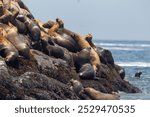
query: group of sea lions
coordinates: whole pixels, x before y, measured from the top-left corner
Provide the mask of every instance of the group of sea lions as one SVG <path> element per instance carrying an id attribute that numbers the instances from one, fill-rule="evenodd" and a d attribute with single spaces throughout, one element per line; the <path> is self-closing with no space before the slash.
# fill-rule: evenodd
<path id="1" fill-rule="evenodd" d="M 92 35 L 90 34 L 83 36 L 77 33 L 73 32 L 69 30 L 64 27 L 64 23 L 61 19 L 57 18 L 56 17 L 56 21 L 51 21 L 51 20 L 45 23 L 37 19 L 35 19 L 25 4 L 20 0 L 0 0 L 0 56 L 2 56 L 5 60 L 7 64 L 10 64 L 18 61 L 18 57 L 23 57 L 26 59 L 30 59 L 30 49 L 36 49 L 41 51 L 50 56 L 57 58 L 63 59 L 64 57 L 64 49 L 61 48 L 63 48 L 67 49 L 72 55 L 74 63 L 74 65 L 78 74 L 81 79 L 93 79 L 91 80 L 97 79 L 96 74 L 99 69 L 99 67 L 102 63 L 106 64 L 110 64 L 115 67 L 118 72 L 121 76 L 123 79 L 124 77 L 124 70 L 118 66 L 116 68 L 115 66 L 113 58 L 110 52 L 104 49 L 98 49 L 94 44 L 92 41 Z M 102 99 L 100 98 L 93 98 L 92 94 L 88 92 L 93 92 L 97 93 L 97 91 L 91 88 L 85 88 L 84 90 L 82 89 L 87 95 L 90 95 L 91 99 Z"/>

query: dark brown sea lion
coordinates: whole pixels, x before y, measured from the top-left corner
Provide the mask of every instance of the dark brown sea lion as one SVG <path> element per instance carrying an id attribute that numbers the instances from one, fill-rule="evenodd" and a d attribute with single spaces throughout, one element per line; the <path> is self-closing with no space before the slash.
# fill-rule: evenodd
<path id="1" fill-rule="evenodd" d="M 79 72 L 79 71 L 84 64 L 90 63 L 90 49 L 92 48 L 86 48 L 77 53 L 73 54 L 73 58 L 74 62 L 77 72 Z"/>
<path id="2" fill-rule="evenodd" d="M 77 43 L 76 42 L 71 36 L 72 35 L 75 33 L 71 31 L 65 28 L 64 29 L 64 24 L 62 20 L 58 18 L 57 17 L 56 21 L 59 25 L 59 27 L 57 31 L 57 33 L 63 37 L 64 39 L 65 37 L 65 39 L 68 44 L 69 46 L 70 44 L 70 47 L 66 46 L 67 49 L 72 52 L 76 52 L 80 51 Z"/>
<path id="3" fill-rule="evenodd" d="M 35 22 L 27 17 L 22 15 L 18 15 L 17 18 L 17 19 L 25 24 L 29 32 L 29 34 L 32 38 L 32 41 L 39 41 L 41 36 L 41 30 L 40 29 Z"/>
<path id="4" fill-rule="evenodd" d="M 91 99 L 96 100 L 119 100 L 120 96 L 119 95 L 115 93 L 111 94 L 103 93 L 94 89 L 95 88 L 87 87 L 88 88 L 84 88 L 85 95 L 86 93 Z"/>
<path id="5" fill-rule="evenodd" d="M 142 73 L 143 72 L 139 71 L 135 73 L 135 77 L 137 78 L 140 78 L 142 74 Z"/>
<path id="6" fill-rule="evenodd" d="M 91 80 L 96 79 L 97 79 L 96 76 L 96 74 L 92 66 L 90 66 L 92 65 L 88 63 L 83 65 L 82 66 L 79 71 L 79 73 L 78 73 L 80 78 L 83 79 L 87 80 L 88 79 L 93 79 Z"/>
<path id="7" fill-rule="evenodd" d="M 3 57 L 5 57 L 5 61 L 8 63 L 12 63 L 12 62 L 16 61 L 19 55 L 19 54 L 16 48 L 4 37 L 0 34 L 0 55 Z"/>
<path id="8" fill-rule="evenodd" d="M 50 56 L 54 56 L 56 58 L 61 58 L 61 60 L 64 56 L 64 52 L 63 49 L 58 46 L 54 45 L 50 45 L 48 41 L 43 39 L 41 40 L 43 51 L 44 53 Z"/>
<path id="9" fill-rule="evenodd" d="M 18 34 L 17 29 L 16 27 L 10 24 L 11 26 L 3 24 L 2 26 L 2 24 L 0 25 L 3 29 L 3 33 L 4 32 L 6 33 L 2 35 L 7 38 L 16 48 L 19 52 L 20 55 L 26 58 L 29 58 L 30 56 L 29 49 L 30 49 L 28 45 L 25 41 L 26 40 L 24 36 L 20 34 Z"/>

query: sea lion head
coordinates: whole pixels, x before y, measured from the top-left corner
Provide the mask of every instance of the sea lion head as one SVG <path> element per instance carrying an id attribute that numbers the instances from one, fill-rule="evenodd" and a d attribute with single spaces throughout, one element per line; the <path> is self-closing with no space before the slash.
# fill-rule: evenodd
<path id="1" fill-rule="evenodd" d="M 64 24 L 62 20 L 60 18 L 56 18 L 56 22 L 59 24 L 59 28 L 64 28 Z"/>
<path id="2" fill-rule="evenodd" d="M 93 36 L 92 38 L 92 34 L 87 34 L 85 37 L 85 39 L 89 42 L 90 41 L 91 43 Z"/>

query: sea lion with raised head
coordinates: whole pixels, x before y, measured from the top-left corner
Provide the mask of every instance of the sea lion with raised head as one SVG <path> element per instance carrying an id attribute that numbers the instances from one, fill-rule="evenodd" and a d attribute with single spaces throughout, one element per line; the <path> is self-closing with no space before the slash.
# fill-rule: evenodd
<path id="1" fill-rule="evenodd" d="M 85 37 L 85 39 L 95 51 L 97 51 L 97 47 L 95 45 L 92 40 L 93 36 L 92 38 L 92 34 L 87 34 Z"/>
<path id="2" fill-rule="evenodd" d="M 83 37 L 79 34 L 76 34 L 72 35 L 72 37 L 78 44 L 80 48 L 80 50 L 87 48 L 91 48 L 90 51 L 90 62 L 95 71 L 97 71 L 100 64 L 100 59 L 97 53 L 90 45 L 85 39 L 84 37 Z"/>
<path id="3" fill-rule="evenodd" d="M 103 93 L 94 89 L 95 88 L 88 87 L 86 88 L 84 88 L 84 93 L 90 97 L 91 99 L 96 100 L 119 100 L 120 96 L 118 94 L 114 93 L 111 94 Z"/>

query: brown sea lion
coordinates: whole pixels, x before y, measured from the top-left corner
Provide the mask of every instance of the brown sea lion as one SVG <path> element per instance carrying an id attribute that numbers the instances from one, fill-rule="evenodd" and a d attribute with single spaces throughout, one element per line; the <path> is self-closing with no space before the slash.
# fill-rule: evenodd
<path id="1" fill-rule="evenodd" d="M 56 23 L 48 30 L 48 33 L 50 37 L 54 42 L 60 46 L 65 47 L 63 48 L 69 49 L 67 50 L 74 52 L 72 51 L 76 51 L 75 47 L 76 49 L 76 47 L 73 42 L 72 42 L 68 39 L 65 38 L 67 37 L 64 37 L 61 35 L 57 33 L 58 28 L 59 30 L 59 25 L 60 24 Z"/>
<path id="2" fill-rule="evenodd" d="M 6 23 L 7 25 L 10 20 L 12 15 L 11 12 L 8 11 L 4 6 L 3 2 L 1 0 L 0 3 L 0 22 L 2 23 Z"/>
<path id="3" fill-rule="evenodd" d="M 5 57 L 5 61 L 8 63 L 12 63 L 12 62 L 16 61 L 19 55 L 19 54 L 16 48 L 4 37 L 0 34 L 0 55 L 3 57 Z"/>
<path id="4" fill-rule="evenodd" d="M 80 48 L 80 50 L 87 48 L 91 48 L 90 51 L 90 62 L 93 67 L 95 71 L 97 71 L 100 64 L 100 59 L 97 53 L 90 45 L 85 39 L 84 37 L 83 37 L 79 34 L 75 34 L 73 35 L 72 36 L 72 37 L 78 44 Z"/>
<path id="5" fill-rule="evenodd" d="M 62 20 L 59 18 L 57 18 L 56 21 L 59 25 L 59 28 L 57 32 L 60 34 L 61 33 L 63 33 L 70 36 L 74 34 L 75 34 L 75 33 L 69 30 L 64 27 L 64 23 L 63 20 Z"/>
<path id="6" fill-rule="evenodd" d="M 18 3 L 19 2 L 14 1 L 16 0 L 11 0 L 9 10 L 12 14 L 13 13 L 19 12 L 20 15 L 22 15 L 26 16 L 31 19 L 34 19 L 33 15 L 27 10 L 23 8 L 20 7 Z"/>
<path id="7" fill-rule="evenodd" d="M 119 95 L 115 93 L 111 94 L 103 93 L 94 89 L 95 88 L 88 87 L 86 88 L 84 88 L 84 93 L 90 97 L 91 99 L 96 100 L 119 100 L 120 96 Z"/>
<path id="8" fill-rule="evenodd" d="M 45 28 L 51 29 L 50 28 L 56 23 L 54 21 L 51 20 L 47 21 L 45 24 L 44 22 L 42 26 Z"/>
<path id="9" fill-rule="evenodd" d="M 4 32 L 6 33 L 2 35 L 7 38 L 16 48 L 19 52 L 20 55 L 26 58 L 29 58 L 30 56 L 29 49 L 30 49 L 28 45 L 25 41 L 26 40 L 24 36 L 20 34 L 18 34 L 17 29 L 16 27 L 10 24 L 11 26 L 3 24 L 2 26 L 2 24 L 0 25 L 3 29 L 3 33 Z"/>
<path id="10" fill-rule="evenodd" d="M 13 0 L 18 3 L 21 8 L 26 10 L 30 13 L 31 13 L 27 6 L 20 0 Z M 33 15 L 32 14 L 32 16 L 33 16 Z"/>

